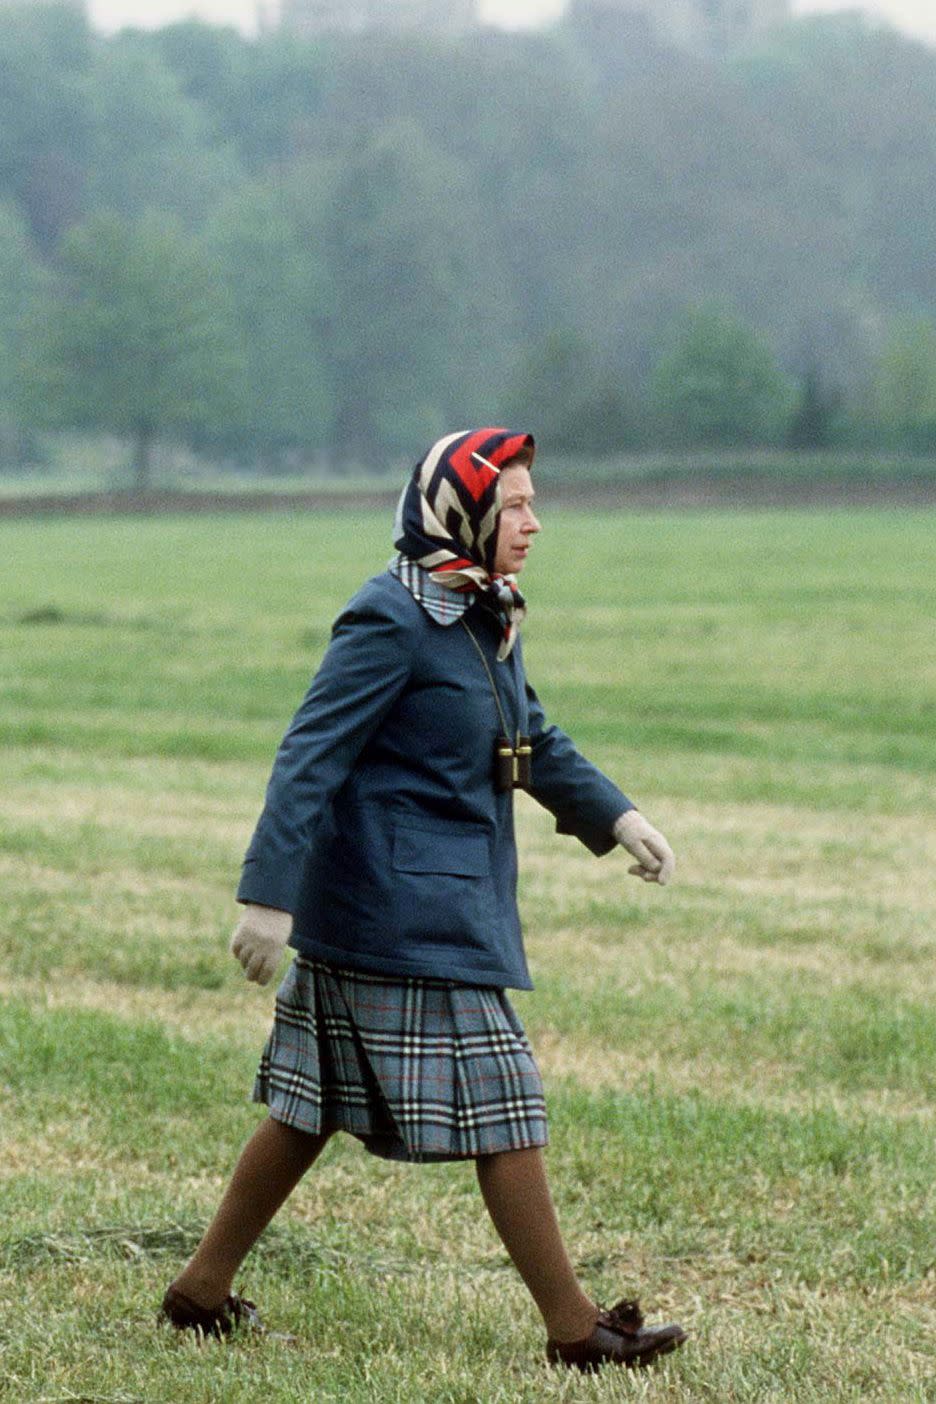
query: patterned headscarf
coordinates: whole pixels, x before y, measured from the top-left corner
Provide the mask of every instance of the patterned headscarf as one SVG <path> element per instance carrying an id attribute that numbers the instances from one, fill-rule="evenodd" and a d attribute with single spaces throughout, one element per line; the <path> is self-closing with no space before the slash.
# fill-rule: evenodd
<path id="1" fill-rule="evenodd" d="M 491 427 L 455 433 L 437 441 L 417 465 L 399 500 L 394 530 L 394 543 L 400 554 L 389 567 L 434 619 L 447 625 L 456 621 L 481 596 L 500 616 L 504 632 L 497 658 L 508 657 L 525 613 L 525 602 L 514 577 L 495 574 L 494 566 L 500 510 L 499 468 L 525 449 L 532 455 L 535 447 L 532 435 Z"/>

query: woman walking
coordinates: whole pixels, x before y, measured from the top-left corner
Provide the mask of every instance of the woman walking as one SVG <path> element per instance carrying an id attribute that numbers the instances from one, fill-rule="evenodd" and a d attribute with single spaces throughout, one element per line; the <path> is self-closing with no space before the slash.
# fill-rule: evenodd
<path id="1" fill-rule="evenodd" d="M 555 815 L 558 832 L 575 835 L 599 856 L 622 844 L 635 858 L 630 874 L 665 885 L 675 866 L 670 846 L 611 781 L 581 756 L 564 732 L 549 724 L 525 678 L 518 632 L 526 607 L 516 582 L 540 525 L 533 510 L 533 437 L 488 427 L 440 439 L 417 465 L 399 503 L 394 537 L 397 554 L 386 571 L 368 581 L 338 617 L 325 658 L 279 749 L 237 894 L 245 909 L 231 944 L 249 980 L 269 982 L 288 942 L 297 952 L 278 993 L 274 1026 L 261 1060 L 253 1097 L 269 1111 L 243 1151 L 220 1208 L 190 1262 L 165 1294 L 161 1312 L 175 1327 L 224 1336 L 240 1322 L 259 1325 L 255 1306 L 232 1293 L 233 1278 L 246 1254 L 335 1131 L 344 1129 L 377 1155 L 404 1161 L 474 1160 L 482 1195 L 494 1225 L 544 1319 L 549 1361 L 589 1371 L 605 1363 L 642 1366 L 686 1339 L 679 1325 L 645 1326 L 635 1301 L 601 1311 L 579 1284 L 560 1235 L 541 1153 L 548 1139 L 542 1085 L 529 1043 L 504 990 L 531 988 L 517 911 L 513 789 L 522 786 Z"/>

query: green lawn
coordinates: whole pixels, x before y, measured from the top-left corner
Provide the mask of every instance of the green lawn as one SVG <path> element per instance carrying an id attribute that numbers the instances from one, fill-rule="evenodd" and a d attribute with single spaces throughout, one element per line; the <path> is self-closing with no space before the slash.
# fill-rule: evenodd
<path id="1" fill-rule="evenodd" d="M 272 755 L 346 597 L 389 556 L 388 522 L 378 515 L 0 522 L 0 1084 L 4 1093 L 0 1183 L 0 1399 L 134 1404 L 605 1401 L 936 1401 L 936 518 L 925 512 L 590 516 L 551 509 L 543 489 L 545 529 L 525 575 L 527 668 L 548 709 L 673 840 L 678 881 L 663 892 L 628 879 L 624 854 L 597 861 L 520 797 L 522 899 L 535 992 L 514 999 L 541 1059 L 552 1117 L 549 1162 L 562 1221 L 587 1286 L 604 1301 L 639 1293 L 651 1316 L 682 1319 L 692 1341 L 648 1375 L 557 1376 L 544 1366 L 539 1321 L 484 1215 L 471 1166 L 388 1166 L 338 1137 L 244 1267 L 241 1286 L 296 1343 L 246 1341 L 200 1348 L 154 1327 L 161 1289 L 193 1244 L 259 1111 L 246 1101 L 273 996 L 247 984 L 226 950 L 240 859 L 259 809 Z"/>

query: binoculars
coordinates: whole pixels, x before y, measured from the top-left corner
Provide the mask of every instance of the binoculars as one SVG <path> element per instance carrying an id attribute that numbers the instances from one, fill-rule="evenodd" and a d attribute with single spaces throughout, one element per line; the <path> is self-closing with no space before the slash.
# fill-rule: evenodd
<path id="1" fill-rule="evenodd" d="M 506 736 L 501 735 L 496 738 L 494 750 L 494 786 L 496 791 L 500 793 L 516 789 L 528 789 L 531 782 L 531 767 L 532 749 L 530 736 L 517 735 L 516 745 Z"/>

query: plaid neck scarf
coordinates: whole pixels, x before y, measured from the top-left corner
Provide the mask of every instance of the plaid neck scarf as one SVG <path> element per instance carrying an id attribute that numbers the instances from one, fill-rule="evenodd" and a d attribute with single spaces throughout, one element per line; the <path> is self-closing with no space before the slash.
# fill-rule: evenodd
<path id="1" fill-rule="evenodd" d="M 500 618 L 503 633 L 497 659 L 503 660 L 510 654 L 526 609 L 515 578 L 493 572 L 500 510 L 499 467 L 525 448 L 534 449 L 533 436 L 494 427 L 456 433 L 437 441 L 417 465 L 398 502 L 393 541 L 400 554 L 389 567 L 437 622 L 451 625 L 480 597 Z"/>

